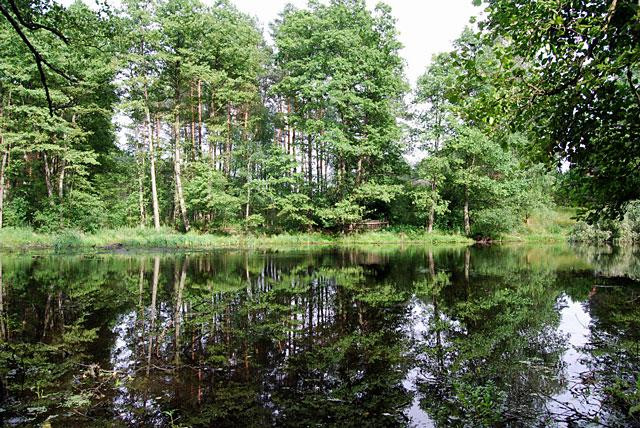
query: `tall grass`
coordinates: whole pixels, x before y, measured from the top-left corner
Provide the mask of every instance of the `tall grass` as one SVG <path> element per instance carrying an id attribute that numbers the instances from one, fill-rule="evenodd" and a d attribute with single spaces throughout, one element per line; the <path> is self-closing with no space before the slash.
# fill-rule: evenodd
<path id="1" fill-rule="evenodd" d="M 429 234 L 425 232 L 401 233 L 390 231 L 378 231 L 341 235 L 331 235 L 319 233 L 312 233 L 268 235 L 220 235 L 192 233 L 183 234 L 168 228 L 159 230 L 138 228 L 127 228 L 99 231 L 94 234 L 85 234 L 79 231 L 69 230 L 54 234 L 41 234 L 28 229 L 6 228 L 0 230 L 0 249 L 9 250 L 52 249 L 58 251 L 78 249 L 116 249 L 120 248 L 173 249 L 255 248 L 263 248 L 283 246 L 334 245 L 386 244 L 407 243 L 435 244 L 454 243 L 471 244 L 471 240 L 461 235 L 436 232 Z"/>
<path id="2" fill-rule="evenodd" d="M 93 234 L 87 234 L 77 231 L 69 230 L 54 234 L 41 234 L 27 228 L 0 228 L 0 250 L 17 251 L 37 249 L 49 249 L 60 251 L 83 249 L 116 249 L 121 247 L 132 249 L 138 248 L 153 249 L 193 249 L 240 248 L 299 247 L 313 245 L 360 245 L 405 244 L 435 245 L 442 244 L 472 244 L 472 240 L 460 234 L 440 231 L 428 233 L 423 229 L 403 228 L 359 233 L 330 235 L 321 233 L 311 233 L 268 235 L 223 235 L 203 234 L 192 232 L 184 234 L 169 228 L 155 229 L 138 227 L 99 231 Z M 558 209 L 535 213 L 518 232 L 502 237 L 501 242 L 566 242 L 569 231 L 575 222 L 572 218 L 574 211 L 566 209 Z"/>
<path id="3" fill-rule="evenodd" d="M 530 242 L 534 243 L 553 242 L 567 242 L 571 229 L 576 224 L 575 215 L 577 210 L 570 208 L 558 207 L 553 209 L 546 209 L 535 212 L 521 228 L 513 233 L 504 235 L 500 241 L 505 242 Z"/>

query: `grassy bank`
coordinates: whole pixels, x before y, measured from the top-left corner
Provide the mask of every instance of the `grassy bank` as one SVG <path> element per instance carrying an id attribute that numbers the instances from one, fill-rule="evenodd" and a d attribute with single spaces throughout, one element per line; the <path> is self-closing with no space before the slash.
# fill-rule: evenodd
<path id="1" fill-rule="evenodd" d="M 80 249 L 115 249 L 122 248 L 131 249 L 142 248 L 195 249 L 200 250 L 222 248 L 263 248 L 284 246 L 331 245 L 390 244 L 417 243 L 433 245 L 454 243 L 469 244 L 473 241 L 461 235 L 437 232 L 429 234 L 423 232 L 403 233 L 384 231 L 344 235 L 332 235 L 319 233 L 283 234 L 270 236 L 252 235 L 219 235 L 192 233 L 182 234 L 167 228 L 156 231 L 152 229 L 132 228 L 100 231 L 94 234 L 86 234 L 76 231 L 66 231 L 56 235 L 37 233 L 28 229 L 5 228 L 0 231 L 0 249 L 7 251 L 22 251 L 40 249 L 67 250 Z"/>
<path id="2" fill-rule="evenodd" d="M 268 235 L 223 235 L 192 233 L 183 234 L 169 228 L 164 228 L 158 231 L 153 229 L 131 228 L 99 231 L 91 235 L 76 231 L 67 231 L 56 234 L 41 234 L 25 228 L 6 228 L 0 230 L 0 250 L 9 251 L 23 251 L 39 249 L 65 250 L 110 249 L 151 249 L 155 248 L 203 250 L 221 248 L 253 248 L 302 247 L 312 245 L 352 245 L 407 244 L 436 245 L 441 244 L 473 244 L 473 240 L 456 233 L 436 231 L 430 234 L 421 229 L 389 230 L 349 234 L 337 234 L 311 233 Z M 505 235 L 498 242 L 529 242 L 533 243 L 566 242 L 569 231 L 576 222 L 571 218 L 575 213 L 568 209 L 559 209 L 534 214 L 517 233 Z"/>
<path id="3" fill-rule="evenodd" d="M 519 231 L 503 236 L 499 242 L 519 242 L 538 243 L 561 242 L 567 242 L 569 234 L 572 228 L 576 223 L 574 217 L 576 213 L 574 208 L 557 208 L 552 210 L 545 210 L 536 213 L 529 218 L 526 224 L 521 227 Z"/>

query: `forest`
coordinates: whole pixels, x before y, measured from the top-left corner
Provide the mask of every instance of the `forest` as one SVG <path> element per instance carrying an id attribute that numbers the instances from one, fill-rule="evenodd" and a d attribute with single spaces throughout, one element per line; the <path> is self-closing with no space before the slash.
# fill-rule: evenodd
<path id="1" fill-rule="evenodd" d="M 123 228 L 222 234 L 336 233 L 369 218 L 390 223 L 391 230 L 455 233 L 478 239 L 496 238 L 525 228 L 532 216 L 546 217 L 566 206 L 581 220 L 572 233 L 575 239 L 612 239 L 640 233 L 640 173 L 640 6 L 633 0 L 534 2 L 526 0 L 473 0 L 482 16 L 473 19 L 448 51 L 436 55 L 413 88 L 408 84 L 393 10 L 382 2 L 371 9 L 364 0 L 310 1 L 305 9 L 286 5 L 266 36 L 256 20 L 225 0 L 205 4 L 197 0 L 122 1 L 118 6 L 103 3 L 90 7 L 79 1 L 67 7 L 50 0 L 0 0 L 0 205 L 0 227 L 15 231 L 25 229 L 52 234 L 70 230 L 88 233 Z"/>

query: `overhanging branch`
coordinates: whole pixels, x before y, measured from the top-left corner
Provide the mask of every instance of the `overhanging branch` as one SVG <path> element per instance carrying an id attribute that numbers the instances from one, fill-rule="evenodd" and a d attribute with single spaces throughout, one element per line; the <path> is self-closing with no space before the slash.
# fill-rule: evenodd
<path id="1" fill-rule="evenodd" d="M 15 19 L 4 5 L 0 2 L 0 13 L 4 16 L 14 29 L 20 38 L 32 54 L 36 63 L 40 79 L 44 89 L 50 115 L 54 114 L 54 108 L 44 68 L 44 65 L 57 74 L 69 81 L 75 80 L 64 72 L 47 61 L 38 50 L 31 42 L 24 32 L 20 25 L 21 24 L 28 29 L 35 30 L 43 29 L 50 32 L 60 38 L 63 42 L 68 43 L 68 39 L 57 30 L 48 26 L 25 21 L 19 12 L 15 4 L 14 0 L 8 0 L 12 10 L 16 15 Z"/>

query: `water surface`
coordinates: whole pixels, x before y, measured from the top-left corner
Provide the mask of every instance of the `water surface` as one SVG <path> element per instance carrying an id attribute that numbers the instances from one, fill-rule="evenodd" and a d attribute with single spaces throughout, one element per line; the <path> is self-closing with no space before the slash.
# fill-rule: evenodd
<path id="1" fill-rule="evenodd" d="M 640 426 L 638 383 L 640 320 L 640 259 L 631 248 L 528 247 L 323 249 L 276 252 L 222 251 L 210 253 L 138 253 L 87 255 L 0 255 L 0 422 L 9 425 L 94 426 L 599 426 Z"/>

